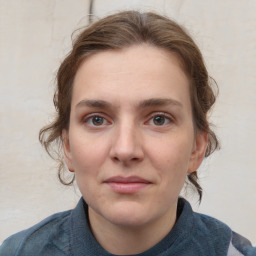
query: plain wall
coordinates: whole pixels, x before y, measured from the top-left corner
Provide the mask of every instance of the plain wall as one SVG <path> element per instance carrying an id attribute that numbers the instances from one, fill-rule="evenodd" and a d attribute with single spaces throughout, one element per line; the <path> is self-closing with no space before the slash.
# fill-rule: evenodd
<path id="1" fill-rule="evenodd" d="M 70 48 L 72 32 L 88 22 L 89 1 L 81 0 L 0 0 L 0 165 L 0 241 L 15 232 L 33 225 L 50 214 L 68 209 L 73 208 L 80 196 L 79 191 L 71 187 L 65 187 L 58 182 L 56 165 L 43 150 L 38 141 L 38 132 L 41 127 L 48 123 L 54 115 L 52 100 L 54 77 L 59 64 Z M 250 0 L 214 0 L 169 0 L 134 1 L 120 0 L 95 0 L 94 5 L 95 17 L 101 17 L 119 10 L 127 9 L 152 10 L 173 18 L 188 29 L 202 51 L 210 74 L 217 81 L 220 91 L 219 97 L 210 120 L 216 125 L 215 129 L 221 141 L 222 149 L 205 162 L 200 169 L 201 183 L 204 189 L 203 201 L 199 207 L 192 195 L 188 196 L 195 210 L 216 217 L 231 226 L 233 230 L 244 235 L 256 244 L 256 103 L 256 0 Z"/>

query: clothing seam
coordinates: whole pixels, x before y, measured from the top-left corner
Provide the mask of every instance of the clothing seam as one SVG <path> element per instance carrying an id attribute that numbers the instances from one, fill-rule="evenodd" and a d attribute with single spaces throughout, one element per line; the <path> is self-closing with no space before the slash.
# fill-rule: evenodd
<path id="1" fill-rule="evenodd" d="M 73 236 L 73 222 L 72 215 L 73 211 L 72 211 L 69 217 L 70 219 L 70 225 L 69 240 L 69 244 L 71 256 L 74 256 L 73 249 L 71 244 L 71 240 Z"/>
<path id="2" fill-rule="evenodd" d="M 243 255 L 245 254 L 240 250 L 240 249 L 236 247 L 234 243 L 232 242 L 233 238 L 233 230 L 232 232 L 231 241 L 230 242 L 237 251 Z"/>
<path id="3" fill-rule="evenodd" d="M 231 238 L 228 250 L 228 252 L 230 248 L 232 245 L 234 249 L 235 247 L 235 251 L 236 249 L 238 253 L 239 252 L 242 256 L 245 256 L 245 254 L 238 249 L 232 242 L 232 238 Z M 227 256 L 229 256 L 228 254 Z"/>
<path id="4" fill-rule="evenodd" d="M 185 236 L 186 238 L 186 236 L 188 232 L 186 233 L 185 233 L 181 236 L 177 237 L 173 242 L 173 245 L 177 240 L 181 239 L 182 240 Z M 188 233 L 192 234 L 194 231 L 195 222 L 194 224 L 194 217 L 192 220 L 193 224 L 192 222 L 192 228 L 190 229 L 193 231 Z M 171 247 L 168 248 L 161 252 L 161 254 L 167 252 L 170 248 Z M 192 239 L 191 242 L 188 244 L 190 245 L 194 244 L 193 243 Z"/>
<path id="5" fill-rule="evenodd" d="M 24 246 L 22 245 L 24 245 L 26 240 L 30 239 L 30 238 L 33 234 L 47 225 L 53 221 L 55 223 L 57 220 L 57 218 L 53 218 L 55 219 L 51 219 L 48 221 L 43 225 L 38 227 L 29 234 L 26 235 L 21 241 L 15 252 L 14 256 L 20 256 L 17 254 L 19 254 L 22 248 L 24 248 Z"/>

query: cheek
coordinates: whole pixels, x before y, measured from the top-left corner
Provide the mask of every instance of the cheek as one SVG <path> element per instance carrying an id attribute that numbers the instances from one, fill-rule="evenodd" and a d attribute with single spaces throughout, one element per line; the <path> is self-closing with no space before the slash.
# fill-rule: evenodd
<path id="1" fill-rule="evenodd" d="M 87 203 L 92 204 L 92 200 L 93 201 L 101 196 L 97 190 L 100 174 L 101 167 L 106 159 L 107 151 L 106 145 L 97 139 L 93 139 L 88 136 L 86 138 L 77 136 L 76 138 L 73 137 L 71 148 L 73 164 L 75 173 L 76 179 L 77 184 L 83 196 Z"/>
<path id="2" fill-rule="evenodd" d="M 188 171 L 191 153 L 191 140 L 186 136 L 180 136 L 180 138 L 176 137 L 177 138 L 169 138 L 162 141 L 158 144 L 154 143 L 154 146 L 151 146 L 150 155 L 151 163 L 159 173 L 160 178 L 168 183 L 171 180 L 176 181 L 184 179 Z"/>
<path id="3" fill-rule="evenodd" d="M 106 140 L 104 142 L 104 138 L 96 138 L 89 135 L 85 136 L 86 135 L 80 136 L 76 134 L 76 136 L 71 137 L 71 144 L 70 146 L 74 168 L 76 173 L 82 173 L 87 174 L 91 172 L 96 173 L 97 173 L 99 168 L 103 163 L 106 158 L 109 146 Z"/>

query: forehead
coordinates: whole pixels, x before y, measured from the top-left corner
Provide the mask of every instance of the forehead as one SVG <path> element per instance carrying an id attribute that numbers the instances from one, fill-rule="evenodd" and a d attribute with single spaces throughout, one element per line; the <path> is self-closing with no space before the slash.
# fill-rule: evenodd
<path id="1" fill-rule="evenodd" d="M 120 50 L 110 50 L 97 53 L 85 59 L 80 66 L 75 76 L 72 101 L 72 105 L 86 98 L 99 98 L 104 100 L 113 102 L 118 100 L 123 102 L 128 101 L 138 101 L 156 97 L 165 98 L 169 96 L 175 100 L 185 102 L 189 101 L 189 81 L 176 55 L 165 50 L 146 45 L 139 45 Z"/>

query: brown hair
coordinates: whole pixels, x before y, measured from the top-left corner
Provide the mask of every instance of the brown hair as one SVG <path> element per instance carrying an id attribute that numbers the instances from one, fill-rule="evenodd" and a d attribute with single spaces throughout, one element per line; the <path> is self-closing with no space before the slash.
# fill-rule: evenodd
<path id="1" fill-rule="evenodd" d="M 100 51 L 115 49 L 121 49 L 129 47 L 133 45 L 145 43 L 168 51 L 174 53 L 178 56 L 189 79 L 191 84 L 190 90 L 194 124 L 197 131 L 203 131 L 207 133 L 209 141 L 206 149 L 205 157 L 209 156 L 213 151 L 219 147 L 219 143 L 215 134 L 211 129 L 207 117 L 208 112 L 211 108 L 215 101 L 215 95 L 210 84 L 212 80 L 208 75 L 201 53 L 197 46 L 185 30 L 175 22 L 165 17 L 152 13 L 142 13 L 135 11 L 126 11 L 111 15 L 96 22 L 82 31 L 74 41 L 72 49 L 60 66 L 57 75 L 57 85 L 53 100 L 57 113 L 55 120 L 49 125 L 41 129 L 39 135 L 39 139 L 42 144 L 51 157 L 59 161 L 58 175 L 61 182 L 66 185 L 72 184 L 74 177 L 68 182 L 64 180 L 64 166 L 62 152 L 62 144 L 61 137 L 63 129 L 68 129 L 69 125 L 72 91 L 73 81 L 80 64 L 86 57 Z M 200 201 L 202 196 L 202 189 L 198 182 L 197 172 L 189 174 L 188 179 L 195 187 L 199 195 Z M 58 148 L 52 148 L 53 145 Z"/>

